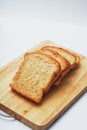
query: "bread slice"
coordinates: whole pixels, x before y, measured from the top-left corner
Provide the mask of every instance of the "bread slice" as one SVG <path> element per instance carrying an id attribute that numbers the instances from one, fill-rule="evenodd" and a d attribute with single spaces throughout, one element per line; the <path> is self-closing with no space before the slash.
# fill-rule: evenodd
<path id="1" fill-rule="evenodd" d="M 46 48 L 42 48 L 40 51 L 44 54 L 45 54 L 52 57 L 53 58 L 59 63 L 60 63 L 61 69 L 61 73 L 59 78 L 58 76 L 58 80 L 57 78 L 56 82 L 54 82 L 54 85 L 59 85 L 59 84 L 65 75 L 69 72 L 70 68 L 70 64 L 66 59 L 56 52 L 51 50 L 47 48 L 46 50 Z"/>
<path id="2" fill-rule="evenodd" d="M 43 54 L 42 54 L 38 51 L 36 52 L 27 53 L 24 55 L 24 59 L 17 72 L 13 78 L 12 83 L 10 85 L 12 89 L 24 96 L 28 98 L 37 103 L 41 102 L 44 92 L 45 93 L 49 90 L 51 86 L 55 81 L 58 76 L 59 76 L 61 71 L 60 64 L 57 62 L 52 58 Z"/>
<path id="3" fill-rule="evenodd" d="M 80 60 L 79 56 L 78 56 L 75 54 L 63 48 L 54 46 L 46 46 L 42 48 L 47 49 L 49 49 L 53 51 L 57 52 L 62 56 L 68 60 L 70 64 L 72 69 L 74 68 L 79 64 Z"/>

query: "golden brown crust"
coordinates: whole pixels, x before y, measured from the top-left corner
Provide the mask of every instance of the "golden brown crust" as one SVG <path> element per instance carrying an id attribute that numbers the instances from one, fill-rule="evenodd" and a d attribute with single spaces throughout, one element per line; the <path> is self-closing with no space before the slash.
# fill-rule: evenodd
<path id="1" fill-rule="evenodd" d="M 61 71 L 62 73 L 68 69 L 70 68 L 70 64 L 66 59 L 56 52 L 47 48 L 43 49 L 45 48 L 43 48 L 41 49 L 43 53 L 48 55 L 52 57 L 59 63 L 61 67 Z"/>
<path id="2" fill-rule="evenodd" d="M 63 49 L 64 50 L 68 53 L 75 57 L 75 66 L 77 66 L 80 62 L 80 57 L 76 54 L 73 52 L 63 48 L 59 47 L 59 49 Z"/>
<path id="3" fill-rule="evenodd" d="M 54 85 L 58 85 L 62 79 L 70 70 L 70 64 L 66 59 L 56 52 L 49 49 L 45 47 L 46 48 L 42 48 L 41 51 L 43 53 L 52 57 L 58 62 L 60 63 L 61 69 L 61 73 L 59 77 L 58 77 L 54 83 Z"/>
<path id="4" fill-rule="evenodd" d="M 52 46 L 45 46 L 41 48 L 43 49 L 41 50 L 45 50 L 48 49 L 52 51 L 54 51 L 61 55 L 62 57 L 66 59 L 66 61 L 68 61 L 70 63 L 68 67 L 67 65 L 67 67 L 62 73 L 59 78 L 55 81 L 54 85 L 58 86 L 61 82 L 61 81 L 63 78 L 70 70 L 71 69 L 75 68 L 80 62 L 80 57 L 74 53 L 66 49 L 60 47 Z M 65 63 L 64 60 L 63 62 Z M 60 62 L 59 61 L 59 63 L 60 63 Z"/>
<path id="5" fill-rule="evenodd" d="M 18 71 L 13 78 L 13 83 L 10 84 L 11 88 L 15 90 L 15 91 L 28 98 L 37 103 L 38 103 L 42 100 L 43 94 L 47 92 L 50 88 L 56 79 L 60 74 L 61 69 L 60 68 L 60 64 L 57 62 L 52 58 L 48 56 L 42 54 L 38 51 L 30 53 L 26 53 L 24 56 L 24 59 L 21 65 L 20 66 Z M 37 78 L 36 79 L 36 76 L 34 80 L 33 74 L 35 77 L 36 74 Z M 32 80 L 28 80 L 29 77 Z M 32 68 L 36 67 L 35 68 L 35 69 Z M 27 63 L 29 62 L 30 64 Z M 28 74 L 30 73 L 31 75 Z M 43 66 L 44 68 L 42 68 Z M 45 70 L 43 69 L 45 68 Z M 41 82 L 40 80 L 41 78 Z M 31 64 L 33 65 L 30 65 Z"/>
<path id="6" fill-rule="evenodd" d="M 72 69 L 76 67 L 77 64 L 79 64 L 79 58 L 77 58 L 78 56 L 71 52 L 66 49 L 60 47 L 52 46 L 47 46 L 43 47 L 44 49 L 47 48 L 53 50 L 57 52 L 65 58 L 70 62 L 71 66 Z"/>
<path id="7" fill-rule="evenodd" d="M 39 96 L 38 96 L 35 98 L 33 98 L 27 94 L 22 91 L 19 90 L 21 89 L 14 89 L 17 87 L 13 85 L 15 84 L 11 83 L 10 82 L 10 87 L 15 91 L 21 95 L 37 103 L 40 103 L 42 99 L 43 95 L 43 90 L 41 89 L 37 92 L 39 92 Z"/>

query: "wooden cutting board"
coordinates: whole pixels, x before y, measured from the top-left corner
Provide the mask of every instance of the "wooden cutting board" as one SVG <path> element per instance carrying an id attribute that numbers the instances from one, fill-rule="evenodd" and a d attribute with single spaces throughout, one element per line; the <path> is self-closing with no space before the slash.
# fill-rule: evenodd
<path id="1" fill-rule="evenodd" d="M 80 54 L 81 60 L 79 67 L 74 70 L 70 71 L 67 75 L 63 80 L 61 84 L 57 87 L 52 87 L 50 91 L 45 95 L 41 103 L 41 104 L 38 105 L 27 99 L 21 96 L 15 92 L 10 89 L 9 84 L 11 82 L 13 75 L 14 75 L 23 59 L 23 54 L 16 59 L 11 62 L 0 69 L 0 109 L 12 115 L 17 119 L 30 127 L 35 130 L 44 130 L 48 128 L 53 122 L 57 118 L 61 115 L 78 99 L 87 89 L 87 58 L 81 55 Z M 30 50 L 32 51 L 46 45 L 55 45 L 53 42 L 49 41 L 44 41 L 42 42 L 34 48 Z"/>

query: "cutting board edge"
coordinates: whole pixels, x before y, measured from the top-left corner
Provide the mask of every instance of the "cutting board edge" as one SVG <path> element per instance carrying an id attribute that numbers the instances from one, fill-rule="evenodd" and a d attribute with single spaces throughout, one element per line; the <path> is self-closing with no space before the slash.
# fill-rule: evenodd
<path id="1" fill-rule="evenodd" d="M 55 122 L 55 120 L 62 116 L 70 107 L 72 107 L 73 104 L 79 100 L 82 96 L 83 95 L 85 94 L 87 90 L 87 86 L 85 86 L 82 91 L 79 92 L 77 96 L 74 97 L 71 101 L 72 102 L 67 103 L 67 104 L 60 112 L 55 114 L 53 118 L 49 121 L 45 123 L 43 123 L 42 127 L 45 127 L 47 124 L 48 127 L 47 128 L 52 125 L 53 122 Z"/>
<path id="2" fill-rule="evenodd" d="M 12 115 L 12 117 L 13 117 L 21 122 L 29 127 L 34 129 L 35 130 L 43 130 L 41 129 L 45 130 L 49 127 L 53 126 L 52 125 L 56 120 L 57 119 L 65 113 L 79 98 L 81 98 L 82 95 L 85 94 L 86 90 L 87 92 L 87 86 L 85 86 L 81 92 L 75 97 L 72 99 L 72 101 L 67 104 L 60 112 L 53 116 L 55 117 L 53 118 L 49 121 L 45 123 L 44 123 L 41 125 L 36 124 L 26 119 L 22 116 L 20 114 L 16 113 L 12 110 L 6 106 L 1 103 L 0 104 L 0 109 L 10 115 Z"/>

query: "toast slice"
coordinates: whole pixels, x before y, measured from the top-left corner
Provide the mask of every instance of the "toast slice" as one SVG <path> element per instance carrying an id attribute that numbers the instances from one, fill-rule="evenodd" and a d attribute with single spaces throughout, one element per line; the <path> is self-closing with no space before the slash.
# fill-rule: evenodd
<path id="1" fill-rule="evenodd" d="M 57 78 L 56 82 L 54 82 L 54 85 L 59 85 L 59 84 L 65 75 L 69 72 L 70 68 L 70 64 L 66 59 L 56 52 L 51 50 L 47 48 L 46 50 L 46 48 L 42 48 L 40 51 L 44 54 L 45 54 L 52 57 L 53 58 L 59 63 L 60 63 L 61 69 L 61 73 L 59 78 L 58 76 L 58 80 Z"/>
<path id="2" fill-rule="evenodd" d="M 17 72 L 13 78 L 12 83 L 10 85 L 11 88 L 22 95 L 37 103 L 41 102 L 44 92 L 45 93 L 50 89 L 51 85 L 55 82 L 56 78 L 60 75 L 61 70 L 60 65 L 57 61 L 50 57 L 43 54 L 38 51 L 35 52 L 27 53 L 24 55 L 24 59 Z"/>
<path id="3" fill-rule="evenodd" d="M 52 46 L 46 46 L 42 48 L 45 49 L 49 49 L 58 53 L 63 57 L 67 59 L 69 62 L 71 66 L 71 69 L 75 68 L 78 64 L 79 64 L 80 60 L 79 56 L 78 56 L 72 52 L 60 47 Z"/>

